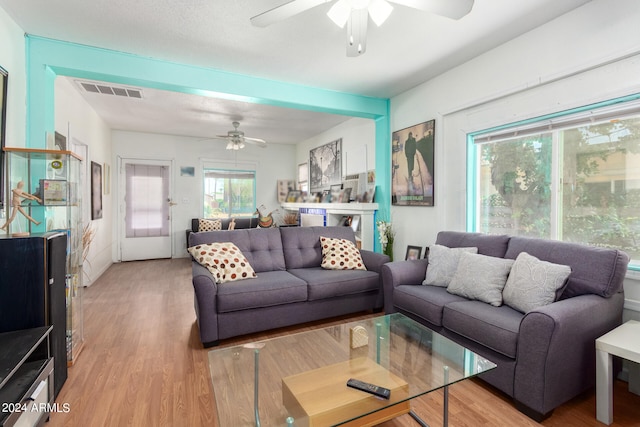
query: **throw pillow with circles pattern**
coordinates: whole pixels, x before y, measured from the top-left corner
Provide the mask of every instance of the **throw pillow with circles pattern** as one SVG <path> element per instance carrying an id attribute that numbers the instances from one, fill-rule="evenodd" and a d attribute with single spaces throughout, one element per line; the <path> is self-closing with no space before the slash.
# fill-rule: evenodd
<path id="1" fill-rule="evenodd" d="M 320 241 L 322 250 L 322 260 L 321 267 L 325 269 L 338 270 L 366 270 L 365 266 L 359 251 L 354 243 L 348 240 L 334 238 L 320 237 Z"/>
<path id="2" fill-rule="evenodd" d="M 236 245 L 230 242 L 218 242 L 214 243 L 197 245 L 187 249 L 196 261 L 208 269 L 212 274 L 217 284 L 258 277 L 257 275 L 245 257 Z"/>
<path id="3" fill-rule="evenodd" d="M 222 230 L 222 221 L 219 219 L 214 220 L 210 219 L 199 219 L 198 224 L 198 231 L 200 232 L 209 231 Z"/>

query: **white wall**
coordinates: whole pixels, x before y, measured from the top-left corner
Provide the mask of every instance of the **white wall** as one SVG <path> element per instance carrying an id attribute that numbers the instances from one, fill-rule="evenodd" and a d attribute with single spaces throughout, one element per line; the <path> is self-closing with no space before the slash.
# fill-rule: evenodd
<path id="1" fill-rule="evenodd" d="M 470 61 L 391 100 L 391 130 L 399 129 L 436 118 L 435 173 L 435 208 L 392 207 L 392 220 L 397 230 L 395 253 L 403 253 L 407 245 L 425 246 L 433 243 L 439 230 L 465 230 L 466 196 L 466 133 L 616 97 L 640 92 L 640 33 L 637 28 L 640 17 L 640 3 L 635 0 L 595 0 L 578 9 Z M 625 284 L 628 309 L 640 308 L 640 283 L 628 278 Z"/>
<path id="2" fill-rule="evenodd" d="M 256 203 L 259 207 L 263 203 L 269 212 L 278 209 L 276 181 L 285 179 L 292 180 L 296 177 L 295 146 L 270 143 L 266 149 L 247 144 L 244 149 L 237 151 L 225 150 L 225 142 L 210 140 L 204 141 L 196 138 L 166 135 L 118 131 L 113 131 L 113 165 L 117 164 L 117 156 L 122 158 L 171 160 L 173 165 L 172 177 L 173 201 L 178 203 L 172 210 L 173 257 L 187 257 L 185 237 L 185 230 L 191 227 L 191 218 L 203 217 L 202 163 L 208 161 L 227 162 L 231 168 L 236 162 L 241 163 L 251 162 L 256 164 L 257 185 L 256 190 Z M 181 166 L 193 166 L 195 170 L 195 177 L 180 176 Z M 114 226 L 113 239 L 117 240 L 117 227 Z M 114 197 L 117 197 L 118 188 L 114 185 Z M 113 173 L 115 179 L 118 171 L 114 168 Z M 114 251 L 114 260 L 120 256 Z"/>
<path id="3" fill-rule="evenodd" d="M 308 163 L 309 159 L 309 151 L 314 148 L 324 145 L 337 139 L 342 138 L 342 163 L 343 167 L 342 176 L 364 172 L 375 169 L 375 125 L 374 120 L 358 118 L 352 118 L 326 131 L 300 143 L 296 147 L 296 164 Z"/>
<path id="4" fill-rule="evenodd" d="M 111 163 L 111 131 L 109 127 L 95 112 L 67 79 L 57 78 L 55 84 L 55 131 L 67 137 L 68 149 L 72 139 L 88 146 L 88 158 L 84 159 L 83 166 L 88 169 L 92 161 L 98 163 L 104 167 L 105 163 Z M 95 232 L 86 261 L 83 266 L 84 275 L 83 285 L 87 286 L 93 283 L 112 263 L 112 249 L 114 245 L 111 231 L 113 222 L 112 207 L 112 194 L 102 194 L 103 212 L 103 218 L 91 221 L 90 210 L 91 201 L 90 194 L 90 182 L 88 177 L 87 181 L 82 183 L 83 187 L 83 219 L 84 223 L 90 222 Z"/>

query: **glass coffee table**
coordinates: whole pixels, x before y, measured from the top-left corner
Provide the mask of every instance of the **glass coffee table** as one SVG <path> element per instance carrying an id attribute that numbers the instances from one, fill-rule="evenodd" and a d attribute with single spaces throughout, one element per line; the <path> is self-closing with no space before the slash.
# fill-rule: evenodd
<path id="1" fill-rule="evenodd" d="M 338 425 L 353 427 L 374 425 L 408 413 L 422 426 L 428 425 L 411 411 L 409 400 L 444 387 L 444 424 L 447 425 L 448 401 L 447 386 L 495 368 L 495 364 L 401 314 L 391 314 L 243 345 L 209 351 L 209 363 L 220 427 L 265 426 L 324 427 Z M 352 378 L 391 390 L 387 400 L 347 386 L 347 381 Z"/>

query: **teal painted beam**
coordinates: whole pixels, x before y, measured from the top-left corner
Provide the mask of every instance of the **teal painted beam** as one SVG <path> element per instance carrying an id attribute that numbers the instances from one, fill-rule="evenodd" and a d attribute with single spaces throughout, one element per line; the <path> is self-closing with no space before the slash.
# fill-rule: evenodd
<path id="1" fill-rule="evenodd" d="M 281 82 L 189 65 L 181 64 L 88 46 L 54 40 L 28 35 L 29 53 L 32 67 L 47 66 L 53 69 L 58 75 L 101 80 L 117 83 L 142 86 L 207 96 L 212 96 L 249 102 L 260 103 L 285 107 L 374 119 L 387 114 L 387 100 Z"/>
<path id="2" fill-rule="evenodd" d="M 145 87 L 220 98 L 371 119 L 375 121 L 376 157 L 376 200 L 379 204 L 381 217 L 390 218 L 390 200 L 391 170 L 389 100 L 334 91 L 237 74 L 190 65 L 181 64 L 100 48 L 26 35 L 28 80 L 27 121 L 28 148 L 46 148 L 46 132 L 54 132 L 54 82 L 57 75 L 103 81 L 120 84 Z M 380 249 L 376 238 L 376 250 Z"/>

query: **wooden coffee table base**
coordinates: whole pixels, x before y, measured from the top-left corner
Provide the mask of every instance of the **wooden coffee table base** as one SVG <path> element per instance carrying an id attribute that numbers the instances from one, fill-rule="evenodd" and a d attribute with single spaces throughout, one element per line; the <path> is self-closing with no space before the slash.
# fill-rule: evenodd
<path id="1" fill-rule="evenodd" d="M 333 425 L 350 418 L 356 418 L 352 421 L 342 425 L 350 427 L 373 426 L 410 412 L 410 404 L 407 383 L 370 359 L 362 357 L 283 378 L 282 383 L 283 401 L 284 405 L 293 417 L 297 426 L 315 427 Z M 350 377 L 391 389 L 391 398 L 386 401 L 364 392 L 347 387 L 346 382 Z M 357 419 L 362 413 L 372 412 Z"/>

